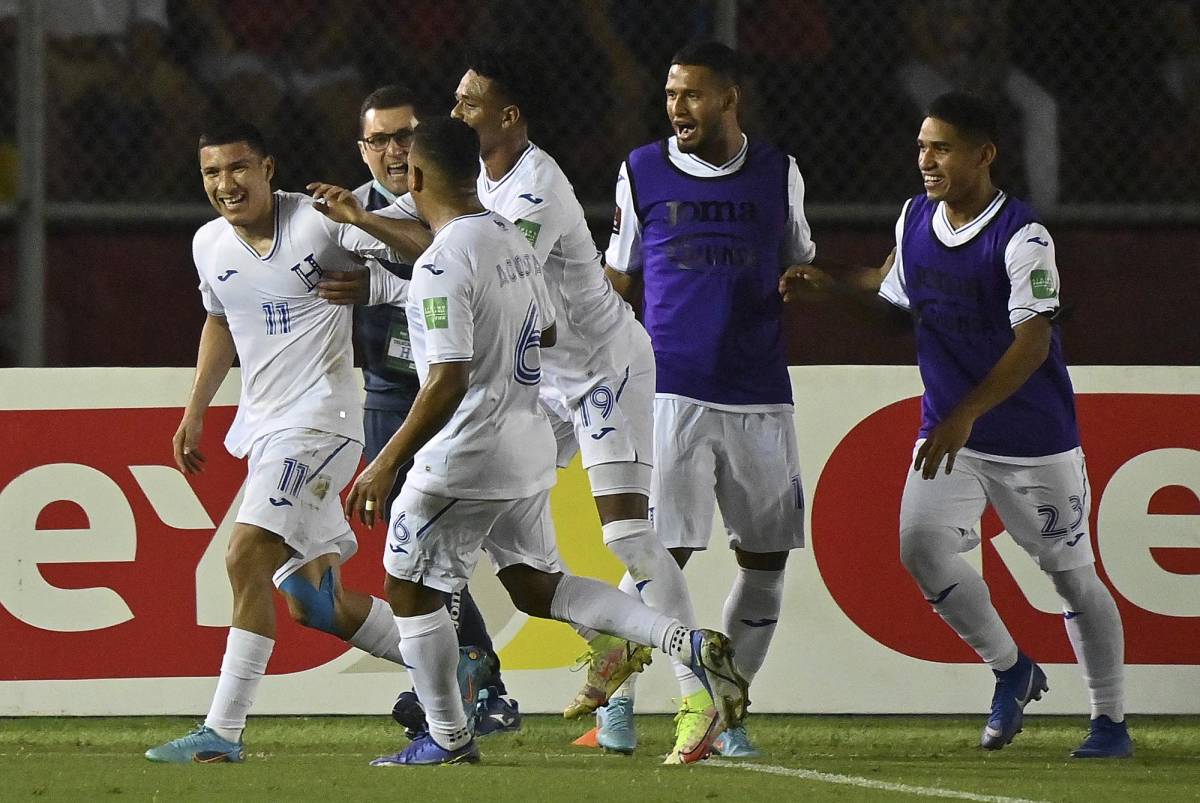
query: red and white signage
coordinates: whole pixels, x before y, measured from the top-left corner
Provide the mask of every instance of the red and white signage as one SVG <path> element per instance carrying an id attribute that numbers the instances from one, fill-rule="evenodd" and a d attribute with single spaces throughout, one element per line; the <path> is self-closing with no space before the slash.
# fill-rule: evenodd
<path id="1" fill-rule="evenodd" d="M 188 479 L 172 466 L 170 447 L 192 372 L 182 369 L 8 369 L 0 375 L 0 715 L 197 712 L 205 710 L 223 649 L 231 602 L 223 558 L 245 468 L 220 445 L 236 402 L 236 376 L 227 381 L 207 419 L 202 444 L 209 469 Z M 797 428 L 809 514 L 809 548 L 792 556 L 777 641 L 751 693 L 758 711 L 975 711 L 986 707 L 992 676 L 927 605 L 898 559 L 896 520 L 919 415 L 919 378 L 909 366 L 793 367 Z M 1125 625 L 1131 710 L 1198 713 L 1200 673 L 1200 379 L 1200 368 L 1074 368 L 1080 422 L 1093 494 L 1090 531 L 1100 572 L 1115 594 Z M 277 644 L 257 712 L 381 712 L 407 680 L 393 667 L 291 622 L 280 604 Z M 968 556 L 982 570 L 1001 615 L 1024 650 L 1047 666 L 1055 692 L 1039 705 L 1041 711 L 1083 711 L 1086 700 L 1050 583 L 989 513 L 982 521 L 983 545 Z M 505 677 L 526 711 L 558 711 L 579 680 L 564 668 L 581 645 L 567 628 L 534 623 L 515 613 L 493 579 L 479 575 L 477 592 L 509 668 Z M 589 544 L 586 550 L 563 548 L 575 572 L 612 578 L 614 562 L 602 555 L 585 485 L 572 475 L 556 494 L 559 541 Z M 712 546 L 687 568 L 698 616 L 716 627 L 733 569 L 718 520 Z M 358 528 L 360 553 L 344 570 L 345 584 L 378 594 L 384 531 Z M 640 708 L 669 711 L 673 680 L 664 661 L 640 684 Z"/>

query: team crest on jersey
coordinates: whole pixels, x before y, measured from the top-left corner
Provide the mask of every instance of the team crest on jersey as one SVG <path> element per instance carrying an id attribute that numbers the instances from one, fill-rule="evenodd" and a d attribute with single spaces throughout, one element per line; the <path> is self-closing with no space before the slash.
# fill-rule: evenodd
<path id="1" fill-rule="evenodd" d="M 536 246 L 541 227 L 541 224 L 531 221 L 522 219 L 515 222 L 516 226 L 525 236 L 532 246 Z"/>
<path id="2" fill-rule="evenodd" d="M 1044 269 L 1035 269 L 1031 271 L 1031 287 L 1034 298 L 1039 299 L 1046 299 L 1053 298 L 1058 295 L 1050 272 Z"/>
<path id="3" fill-rule="evenodd" d="M 423 300 L 423 311 L 426 329 L 448 329 L 448 310 L 447 297 L 431 297 Z"/>
<path id="4" fill-rule="evenodd" d="M 291 270 L 303 283 L 307 291 L 312 291 L 323 278 L 323 271 L 321 267 L 314 258 L 314 254 L 308 254 L 303 261 L 293 266 Z"/>

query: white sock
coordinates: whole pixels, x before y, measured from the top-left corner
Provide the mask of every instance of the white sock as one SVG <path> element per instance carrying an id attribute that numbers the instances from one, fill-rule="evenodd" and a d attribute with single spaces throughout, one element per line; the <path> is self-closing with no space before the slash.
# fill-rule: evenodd
<path id="1" fill-rule="evenodd" d="M 274 640 L 245 630 L 231 627 L 229 631 L 219 679 L 205 724 L 223 738 L 232 742 L 238 742 L 244 729 L 248 712 L 253 704 L 257 687 L 265 671 L 274 646 Z"/>
<path id="2" fill-rule="evenodd" d="M 695 625 L 695 616 L 683 572 L 658 538 L 650 521 L 633 519 L 616 521 L 602 526 L 605 544 L 623 563 L 634 580 L 641 599 L 651 608 L 674 618 L 690 627 Z"/>
<path id="3" fill-rule="evenodd" d="M 471 740 L 457 679 L 457 667 L 459 655 L 457 637 L 449 611 L 444 606 L 431 613 L 412 617 L 395 617 L 395 622 L 411 668 L 410 672 L 414 686 L 425 710 L 426 720 L 430 734 L 439 745 L 449 750 L 457 749 Z"/>
<path id="4" fill-rule="evenodd" d="M 1018 655 L 1017 645 L 992 605 L 989 591 L 983 579 L 958 553 L 961 537 L 955 528 L 926 528 L 901 531 L 901 559 L 934 609 L 943 619 L 993 670 L 1002 671 L 1015 665 Z"/>
<path id="5" fill-rule="evenodd" d="M 629 698 L 632 702 L 636 696 L 636 680 L 641 673 L 632 673 L 611 697 Z M 618 586 L 619 590 L 635 598 L 639 598 L 640 594 L 637 588 L 637 583 L 628 571 L 622 577 Z"/>
<path id="6" fill-rule="evenodd" d="M 776 629 L 784 590 L 784 571 L 755 570 L 739 566 L 737 575 L 723 609 L 724 632 L 729 636 L 734 648 L 737 668 L 748 681 L 752 681 L 762 665 Z"/>
<path id="7" fill-rule="evenodd" d="M 360 628 L 348 641 L 351 645 L 372 655 L 407 667 L 400 650 L 400 637 L 390 605 L 382 599 L 373 597 L 371 609 Z"/>
<path id="8" fill-rule="evenodd" d="M 1091 719 L 1106 714 L 1114 723 L 1124 720 L 1124 692 L 1123 687 L 1124 641 L 1123 628 L 1119 612 L 1110 592 L 1097 576 L 1092 565 L 1073 570 L 1050 573 L 1057 589 L 1064 601 L 1064 624 L 1089 692 Z"/>
<path id="9" fill-rule="evenodd" d="M 672 635 L 680 629 L 685 633 L 691 632 L 677 620 L 655 611 L 614 587 L 593 579 L 571 575 L 562 575 L 551 603 L 551 617 L 557 620 L 581 625 L 637 643 L 658 647 L 669 655 L 673 654 L 667 647 L 672 644 Z M 690 639 L 685 639 L 688 643 L 688 659 L 690 659 Z"/>

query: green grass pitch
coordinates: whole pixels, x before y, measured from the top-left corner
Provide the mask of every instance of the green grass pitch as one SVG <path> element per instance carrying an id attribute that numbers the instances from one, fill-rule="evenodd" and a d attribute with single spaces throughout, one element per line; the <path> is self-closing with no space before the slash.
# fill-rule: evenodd
<path id="1" fill-rule="evenodd" d="M 672 719 L 662 716 L 639 716 L 639 751 L 631 758 L 570 746 L 584 726 L 549 716 L 527 716 L 522 732 L 481 739 L 483 763 L 475 766 L 422 768 L 370 768 L 366 762 L 405 743 L 397 727 L 386 717 L 256 717 L 247 732 L 247 761 L 240 765 L 153 765 L 141 758 L 146 748 L 189 731 L 193 720 L 181 718 L 0 718 L 0 800 L 290 800 L 535 801 L 772 800 L 910 800 L 925 799 L 1152 802 L 1200 798 L 1200 717 L 1130 717 L 1138 755 L 1121 761 L 1076 761 L 1067 757 L 1083 736 L 1083 718 L 1028 717 L 1025 731 L 1005 750 L 989 754 L 976 746 L 983 717 L 755 716 L 749 720 L 750 732 L 767 756 L 751 762 L 710 761 L 691 767 L 664 767 L 659 762 L 671 744 Z"/>

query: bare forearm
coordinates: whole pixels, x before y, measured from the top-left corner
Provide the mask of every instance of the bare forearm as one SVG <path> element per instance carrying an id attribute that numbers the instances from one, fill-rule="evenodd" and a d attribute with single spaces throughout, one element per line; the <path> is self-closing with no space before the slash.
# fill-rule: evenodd
<path id="1" fill-rule="evenodd" d="M 203 416 L 232 365 L 236 356 L 236 349 L 226 320 L 218 316 L 209 315 L 203 327 L 197 357 L 196 370 L 185 414 Z"/>
<path id="2" fill-rule="evenodd" d="M 1014 341 L 984 378 L 957 406 L 954 413 L 976 419 L 1000 404 L 1023 386 L 1045 361 L 1048 355 L 1050 339 L 1050 323 L 1043 318 L 1039 318 L 1018 326 L 1018 332 L 1026 326 L 1036 328 L 1025 336 L 1018 335 Z"/>
<path id="3" fill-rule="evenodd" d="M 466 384 L 434 378 L 422 385 L 404 422 L 381 451 L 376 460 L 382 466 L 393 471 L 412 459 L 413 455 L 440 431 L 449 421 L 460 404 L 467 390 Z"/>
<path id="4" fill-rule="evenodd" d="M 635 305 L 641 300 L 642 286 L 639 278 L 631 274 L 618 271 L 606 265 L 604 269 L 606 276 L 616 292 L 626 301 Z"/>
<path id="5" fill-rule="evenodd" d="M 387 245 L 405 262 L 414 263 L 433 241 L 432 233 L 417 221 L 388 218 L 369 212 L 364 211 L 354 217 L 354 225 Z"/>

